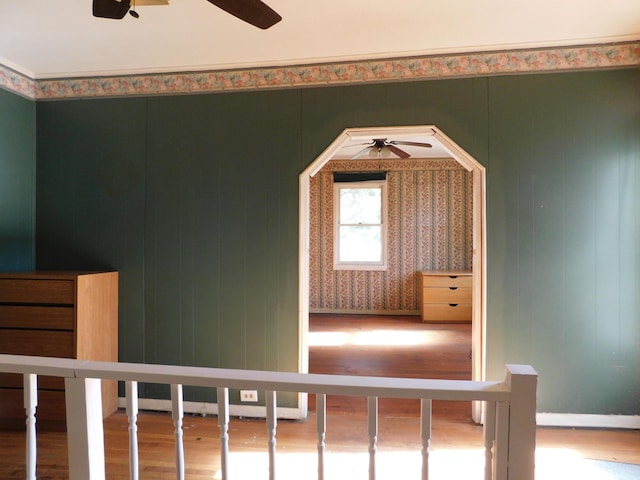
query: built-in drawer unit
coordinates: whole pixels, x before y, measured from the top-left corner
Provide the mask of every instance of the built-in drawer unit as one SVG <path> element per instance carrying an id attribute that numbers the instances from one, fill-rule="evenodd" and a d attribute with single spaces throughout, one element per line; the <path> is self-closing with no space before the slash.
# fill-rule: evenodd
<path id="1" fill-rule="evenodd" d="M 118 272 L 37 272 L 0 273 L 0 353 L 106 361 L 117 361 L 118 303 Z M 37 417 L 41 420 L 61 421 L 65 419 L 64 378 L 41 376 L 38 380 L 38 400 Z M 25 411 L 23 406 L 22 375 L 0 373 L 0 424 L 9 425 L 17 419 L 24 426 Z M 103 382 L 103 415 L 108 415 L 117 409 L 117 383 L 112 381 Z"/>
<path id="2" fill-rule="evenodd" d="M 426 322 L 469 322 L 472 318 L 472 273 L 468 271 L 420 271 L 419 276 L 419 304 L 422 320 Z"/>

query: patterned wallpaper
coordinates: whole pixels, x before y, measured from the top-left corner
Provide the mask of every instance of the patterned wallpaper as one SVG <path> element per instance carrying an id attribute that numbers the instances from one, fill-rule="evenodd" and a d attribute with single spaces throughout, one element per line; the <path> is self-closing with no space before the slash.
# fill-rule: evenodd
<path id="1" fill-rule="evenodd" d="M 619 43 L 467 53 L 443 55 L 430 55 L 409 57 L 246 69 L 73 78 L 43 79 L 33 79 L 0 64 L 0 87 L 34 100 L 73 98 L 166 95 L 280 88 L 292 88 L 341 84 L 388 82 L 541 72 L 555 72 L 581 70 L 620 68 L 640 65 L 640 41 Z"/>
<path id="2" fill-rule="evenodd" d="M 432 160 L 330 161 L 311 179 L 310 232 L 310 311 L 343 311 L 347 310 L 413 312 L 418 309 L 417 283 L 416 271 L 427 269 L 471 269 L 472 247 L 472 175 L 452 159 Z M 368 170 L 388 170 L 388 209 L 389 215 L 388 236 L 388 269 L 384 271 L 363 271 L 333 270 L 333 185 L 332 172 L 337 171 L 363 171 Z"/>

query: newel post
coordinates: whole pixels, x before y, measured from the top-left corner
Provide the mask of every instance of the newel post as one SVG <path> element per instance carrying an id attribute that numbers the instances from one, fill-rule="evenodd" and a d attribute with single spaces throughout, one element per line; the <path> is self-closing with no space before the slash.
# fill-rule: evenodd
<path id="1" fill-rule="evenodd" d="M 105 480 L 105 465 L 104 442 L 102 411 L 101 379 L 75 378 L 65 378 L 66 417 L 69 465 L 69 480 Z"/>
<path id="2" fill-rule="evenodd" d="M 536 410 L 537 372 L 529 365 L 507 365 L 506 385 L 510 388 L 511 394 L 509 417 L 508 475 L 508 480 L 534 480 L 535 468 L 536 426 Z"/>

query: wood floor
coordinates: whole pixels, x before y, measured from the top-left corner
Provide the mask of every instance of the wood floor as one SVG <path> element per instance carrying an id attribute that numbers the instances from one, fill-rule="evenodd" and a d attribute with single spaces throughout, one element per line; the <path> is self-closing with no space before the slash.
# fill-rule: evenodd
<path id="1" fill-rule="evenodd" d="M 310 325 L 310 371 L 316 373 L 444 378 L 470 378 L 470 325 L 424 325 L 415 317 L 386 317 L 313 315 Z M 329 397 L 329 406 L 326 444 L 328 469 L 333 465 L 335 470 L 326 478 L 367 478 L 367 431 L 363 399 Z M 640 464 L 640 431 L 539 428 L 537 434 L 538 452 L 562 452 L 584 457 Z M 381 401 L 378 452 L 382 473 L 386 464 L 395 474 L 379 478 L 396 478 L 399 468 L 418 462 L 420 444 L 419 429 L 416 421 L 418 409 L 414 402 Z M 432 443 L 433 456 L 455 454 L 454 463 L 464 465 L 466 456 L 481 453 L 481 428 L 470 420 L 470 405 L 466 402 L 447 404 L 434 402 L 433 438 Z M 277 430 L 279 478 L 315 479 L 316 459 L 315 414 L 311 400 L 311 411 L 307 421 L 279 421 Z M 169 414 L 145 413 L 139 419 L 140 479 L 176 479 L 174 467 L 173 430 Z M 233 418 L 230 427 L 231 474 L 240 479 L 268 478 L 266 464 L 266 428 L 263 420 Z M 184 424 L 186 475 L 188 479 L 219 478 L 219 432 L 215 417 L 186 416 Z M 121 411 L 104 420 L 107 479 L 128 479 L 128 429 L 126 416 Z M 65 434 L 61 432 L 38 432 L 38 479 L 67 479 L 67 450 Z M 1 431 L 0 439 L 0 479 L 24 478 L 24 433 L 20 431 Z M 456 478 L 474 479 L 482 476 L 455 477 L 448 471 L 441 475 L 433 475 L 434 480 Z M 413 470 L 400 478 L 419 478 L 419 470 Z"/>

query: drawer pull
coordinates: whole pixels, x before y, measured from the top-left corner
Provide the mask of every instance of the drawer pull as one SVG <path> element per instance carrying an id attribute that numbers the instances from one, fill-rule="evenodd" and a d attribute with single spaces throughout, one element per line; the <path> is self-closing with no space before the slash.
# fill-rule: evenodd
<path id="1" fill-rule="evenodd" d="M 454 304 L 450 303 L 449 306 L 452 307 L 457 307 L 458 305 L 459 304 Z"/>
<path id="2" fill-rule="evenodd" d="M 458 287 L 449 287 L 450 290 L 454 291 L 458 289 Z"/>
<path id="3" fill-rule="evenodd" d="M 454 279 L 458 278 L 458 276 L 456 275 L 452 275 L 450 276 L 449 277 L 449 278 Z"/>

